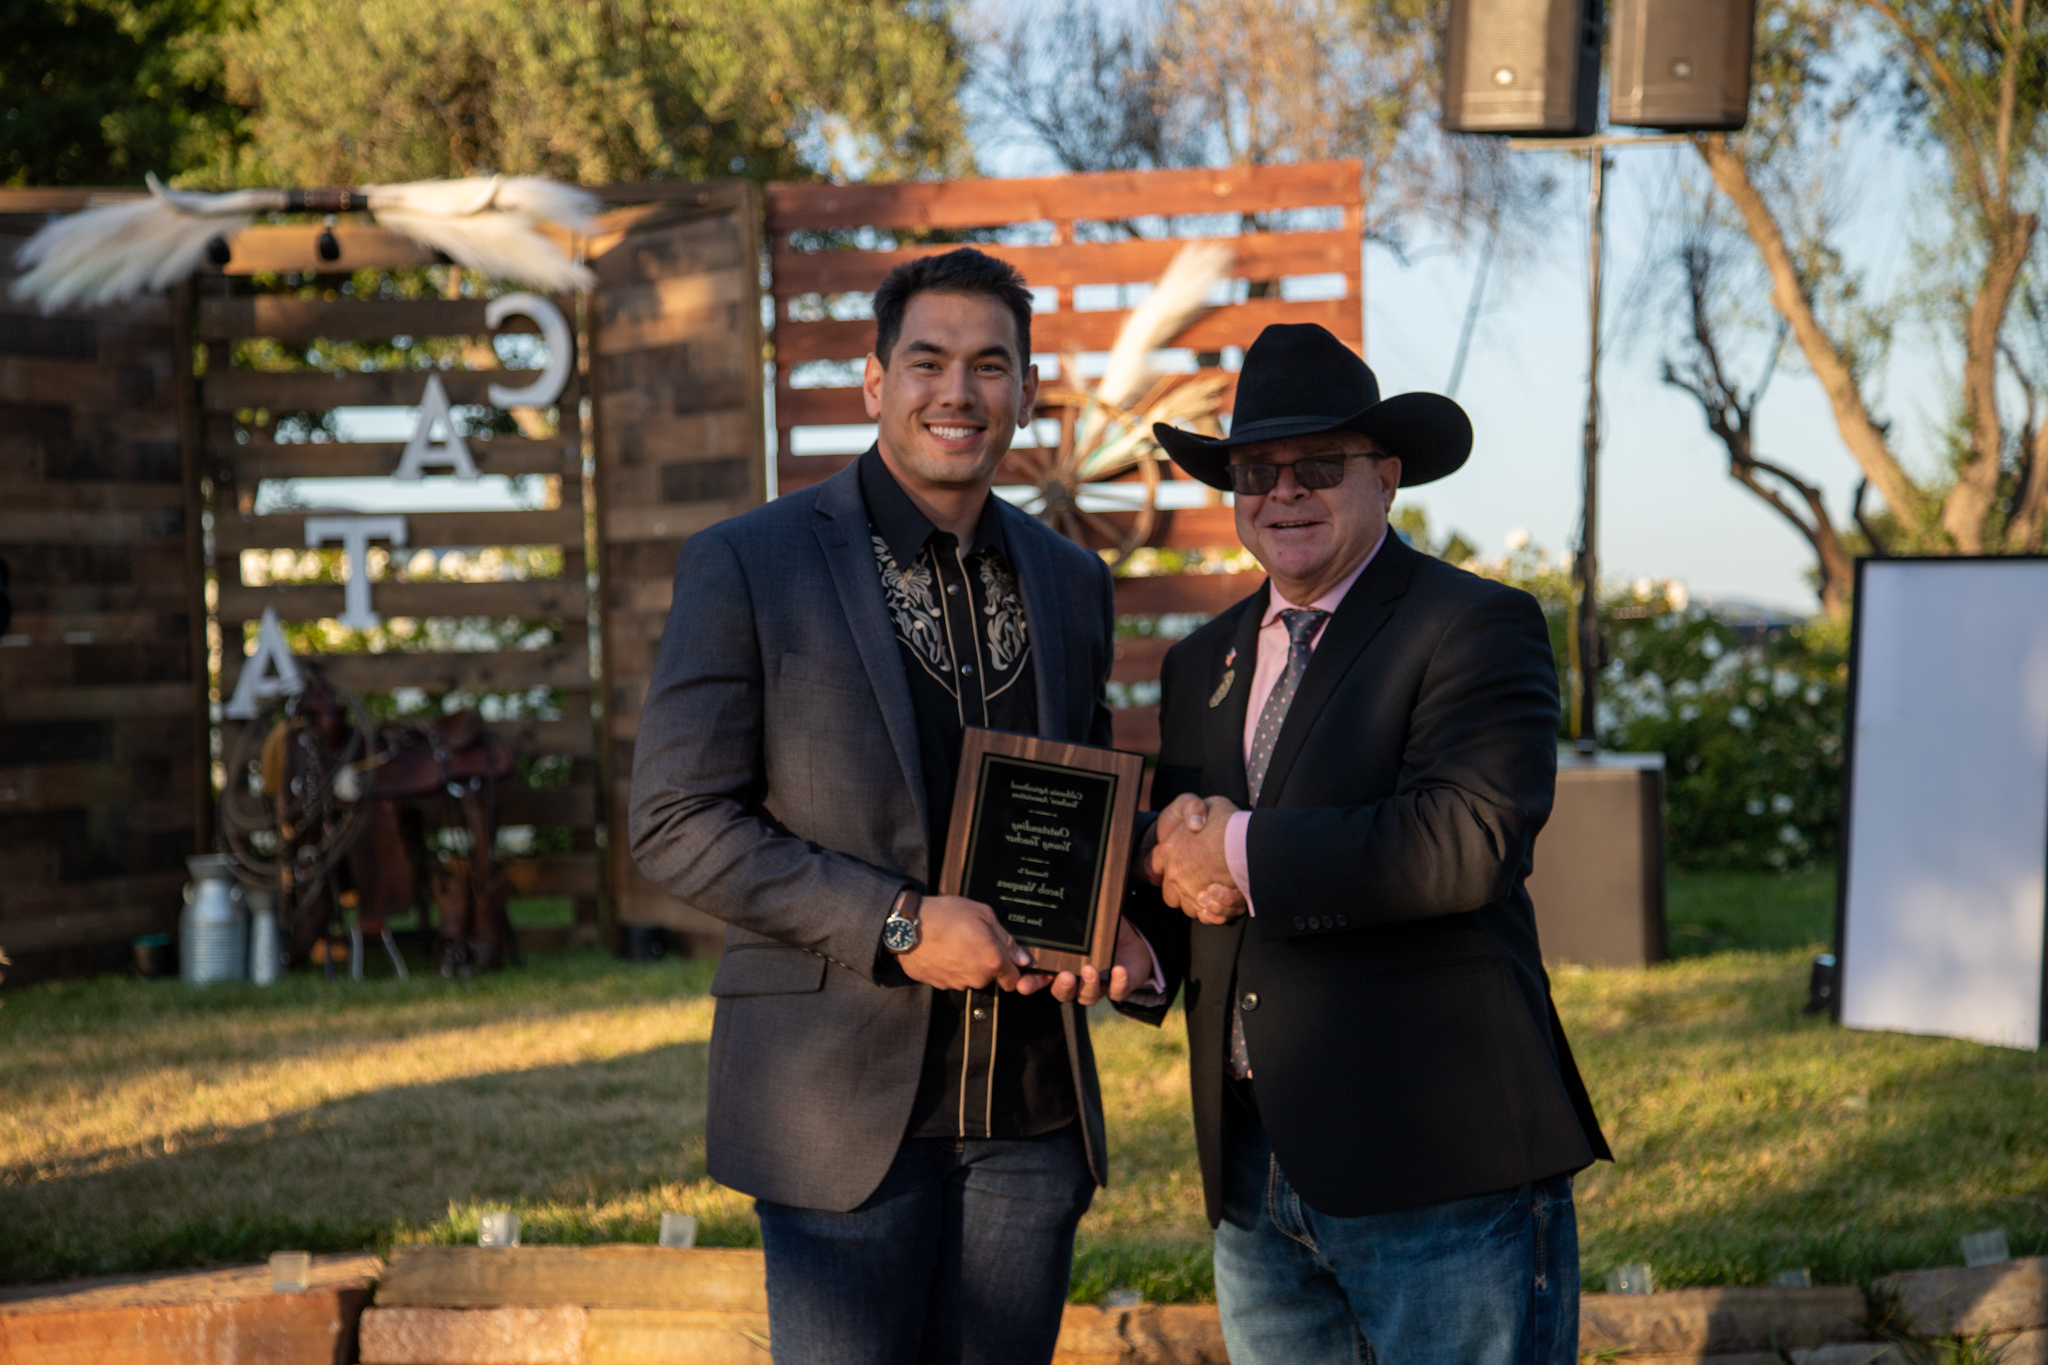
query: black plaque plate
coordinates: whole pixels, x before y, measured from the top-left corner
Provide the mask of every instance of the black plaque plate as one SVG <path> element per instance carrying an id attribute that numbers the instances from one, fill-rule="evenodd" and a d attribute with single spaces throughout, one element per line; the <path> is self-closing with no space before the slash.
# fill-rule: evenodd
<path id="1" fill-rule="evenodd" d="M 1085 962 L 1107 972 L 1113 955 L 1143 763 L 1139 755 L 971 727 L 965 740 L 941 890 L 987 903 L 1015 939 L 1033 952 L 1035 970 L 1073 970 Z"/>

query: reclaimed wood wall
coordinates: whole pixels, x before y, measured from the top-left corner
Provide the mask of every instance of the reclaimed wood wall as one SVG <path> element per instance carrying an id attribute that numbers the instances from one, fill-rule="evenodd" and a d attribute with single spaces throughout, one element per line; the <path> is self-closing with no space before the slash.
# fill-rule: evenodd
<path id="1" fill-rule="evenodd" d="M 1076 307 L 1076 288 L 1151 284 L 1191 240 L 1227 240 L 1237 253 L 1233 277 L 1250 282 L 1244 298 L 1213 308 L 1187 328 L 1176 344 L 1210 355 L 1249 344 L 1264 326 L 1278 322 L 1318 322 L 1353 346 L 1363 348 L 1361 163 L 1344 160 L 1296 165 L 911 183 L 770 185 L 767 220 L 773 280 L 778 483 L 783 492 L 815 482 L 843 467 L 849 457 L 793 454 L 795 428 L 868 422 L 858 384 L 826 384 L 796 371 L 819 362 L 859 362 L 873 346 L 872 320 L 831 315 L 835 296 L 870 294 L 889 270 L 903 261 L 955 249 L 967 235 L 975 247 L 1013 264 L 1033 287 L 1054 291 L 1054 307 L 1032 318 L 1034 352 L 1107 352 L 1130 310 Z M 1235 543 L 1224 516 L 1199 508 L 1167 519 L 1153 543 L 1183 547 Z M 1339 274 L 1346 284 L 1340 297 L 1290 300 L 1278 296 L 1282 278 Z M 1327 210 L 1328 224 L 1306 229 L 1289 215 L 1305 209 Z"/>
<path id="2" fill-rule="evenodd" d="M 634 739 L 671 599 L 675 558 L 688 535 L 760 504 L 766 496 L 758 190 L 747 184 L 697 186 L 696 194 L 612 214 L 613 231 L 590 243 L 590 260 L 600 279 L 590 320 L 601 554 L 609 889 L 619 923 L 662 925 L 686 936 L 692 952 L 716 955 L 724 926 L 659 890 L 642 876 L 631 860 L 626 828 Z"/>
<path id="3" fill-rule="evenodd" d="M 9 984 L 119 965 L 133 936 L 171 930 L 181 905 L 186 859 L 206 838 L 204 607 L 198 570 L 199 526 L 186 512 L 193 469 L 180 436 L 191 409 L 174 357 L 191 343 L 179 326 L 181 296 L 145 298 L 121 307 L 46 316 L 6 295 L 16 250 L 50 213 L 82 206 L 83 193 L 0 194 L 0 554 L 10 575 L 13 616 L 0 641 L 0 948 L 13 958 Z"/>
<path id="4" fill-rule="evenodd" d="M 268 605 L 285 623 L 330 620 L 342 612 L 341 582 L 275 582 L 274 552 L 305 556 L 307 508 L 260 510 L 257 495 L 264 480 L 300 480 L 301 500 L 319 509 L 324 478 L 390 476 L 399 465 L 403 441 L 278 440 L 280 416 L 299 413 L 312 422 L 344 407 L 418 405 L 432 375 L 454 404 L 487 406 L 490 384 L 529 384 L 537 372 L 494 368 L 482 290 L 447 298 L 349 297 L 338 287 L 349 272 L 410 270 L 433 261 L 416 243 L 373 229 L 352 234 L 336 263 L 317 259 L 311 227 L 272 227 L 240 239 L 224 274 L 203 279 L 197 330 L 206 352 L 200 392 L 206 472 L 212 481 L 213 567 L 217 578 L 221 697 L 232 695 L 245 660 L 245 639 Z M 569 898 L 577 937 L 594 943 L 600 934 L 599 818 L 592 699 L 580 371 L 572 365 L 567 385 L 531 437 L 500 433 L 466 442 L 480 475 L 543 475 L 543 505 L 524 510 L 402 512 L 408 536 L 372 583 L 374 609 L 387 623 L 489 620 L 498 641 L 447 629 L 400 647 L 307 655 L 335 684 L 360 695 L 422 692 L 428 711 L 485 698 L 485 718 L 513 745 L 521 771 L 495 798 L 500 827 L 532 827 L 545 851 L 504 861 L 512 896 Z M 368 370 L 334 359 L 336 342 L 381 342 L 398 337 L 466 342 L 457 368 Z M 555 573 L 534 574 L 533 548 L 560 553 Z M 577 299 L 552 300 L 574 324 Z M 235 722 L 223 723 L 223 752 L 233 745 Z"/>
<path id="5" fill-rule="evenodd" d="M 469 443 L 481 473 L 547 477 L 546 505 L 512 512 L 407 511 L 409 537 L 374 583 L 375 610 L 391 618 L 520 620 L 542 632 L 516 648 L 408 648 L 329 655 L 329 676 L 357 693 L 550 693 L 552 706 L 499 721 L 526 759 L 548 761 L 547 785 L 520 784 L 500 800 L 502 822 L 566 833 L 567 846 L 511 863 L 515 894 L 571 898 L 579 938 L 599 937 L 601 894 L 617 923 L 659 924 L 714 952 L 721 927 L 645 882 L 631 863 L 625 832 L 633 744 L 684 538 L 768 496 L 763 369 L 773 368 L 780 489 L 816 482 L 846 460 L 791 454 L 794 428 L 866 421 L 857 389 L 793 383 L 798 366 L 863 357 L 873 323 L 818 316 L 821 299 L 871 291 L 891 266 L 970 230 L 1056 297 L 1033 326 L 1040 351 L 1106 349 L 1127 313 L 1074 308 L 1077 287 L 1148 283 L 1199 230 L 1231 236 L 1247 296 L 1202 318 L 1179 340 L 1211 362 L 1273 321 L 1317 321 L 1362 348 L 1358 166 L 1342 162 L 1303 166 L 921 185 L 770 186 L 765 205 L 773 358 L 763 349 L 763 195 L 742 184 L 602 186 L 614 209 L 581 248 L 601 283 L 589 298 L 557 300 L 578 332 L 580 360 L 542 435 L 501 433 Z M 0 551 L 13 569 L 17 618 L 0 653 L 0 947 L 14 953 L 125 954 L 127 938 L 174 923 L 185 854 L 211 842 L 205 570 L 215 573 L 221 698 L 237 683 L 245 632 L 269 604 L 288 622 L 330 620 L 341 611 L 341 583 L 275 580 L 264 558 L 305 552 L 306 507 L 257 508 L 263 481 L 390 476 L 402 441 L 278 440 L 277 415 L 418 404 L 429 370 L 364 368 L 332 360 L 333 343 L 406 337 L 467 339 L 469 360 L 435 373 L 455 404 L 483 404 L 491 382 L 523 383 L 532 373 L 489 368 L 482 296 L 361 298 L 338 290 L 345 271 L 408 271 L 434 263 L 425 249 L 366 223 L 340 223 L 340 261 L 319 261 L 314 226 L 257 226 L 237 237 L 229 266 L 201 277 L 196 308 L 161 299 L 57 319 L 0 311 Z M 1258 586 L 1252 573 L 1119 579 L 1119 611 L 1135 616 L 1213 613 Z M 421 549 L 555 546 L 560 573 L 541 578 L 399 573 Z M 1125 640 L 1112 678 L 1139 696 L 1117 713 L 1119 747 L 1156 749 L 1156 708 L 1142 703 L 1167 642 Z M 1235 548 L 1228 507 L 1211 503 L 1162 517 L 1158 545 Z M 0 192 L 0 235 L 7 253 L 50 212 L 81 206 L 77 192 Z M 1277 281 L 1309 273 L 1343 277 L 1342 297 L 1286 300 Z M 1011 228 L 1051 223 L 1050 244 L 1005 240 Z M 1115 239 L 1114 225 L 1142 219 L 1169 235 Z M 198 349 L 205 374 L 193 383 L 177 359 Z M 1299 208 L 1334 210 L 1300 231 Z M 203 549 L 200 507 L 212 509 L 211 545 Z"/>

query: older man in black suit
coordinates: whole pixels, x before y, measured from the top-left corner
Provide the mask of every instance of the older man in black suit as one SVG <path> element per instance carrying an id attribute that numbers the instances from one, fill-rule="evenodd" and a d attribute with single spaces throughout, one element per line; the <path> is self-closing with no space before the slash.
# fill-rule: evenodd
<path id="1" fill-rule="evenodd" d="M 1524 879 L 1553 798 L 1559 694 L 1545 621 L 1533 598 L 1415 552 L 1387 528 L 1394 491 L 1453 472 L 1470 452 L 1471 424 L 1450 399 L 1416 393 L 1381 402 L 1371 369 L 1321 327 L 1273 326 L 1248 350 L 1228 439 L 1154 428 L 1163 446 L 1194 477 L 1234 492 L 1238 535 L 1269 573 L 1268 585 L 1172 648 L 1164 662 L 1154 870 L 1167 905 L 1135 909 L 1175 985 L 1185 979 L 1193 1098 L 1225 1336 L 1234 1365 L 1381 1360 L 1393 1365 L 1563 1365 L 1576 1359 L 1578 1274 L 1570 1175 L 1608 1152 L 1551 1003 Z"/>

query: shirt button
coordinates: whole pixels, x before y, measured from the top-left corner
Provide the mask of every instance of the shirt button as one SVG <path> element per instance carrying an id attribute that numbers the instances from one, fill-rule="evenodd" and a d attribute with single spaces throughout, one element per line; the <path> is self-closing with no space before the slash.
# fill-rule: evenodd
<path id="1" fill-rule="evenodd" d="M 1341 928 L 1349 927 L 1347 917 L 1341 914 L 1335 917 L 1336 927 Z"/>
<path id="2" fill-rule="evenodd" d="M 1240 1001 L 1240 1008 L 1246 1012 L 1254 1011 L 1259 1007 L 1260 997 L 1256 992 L 1245 992 Z"/>
<path id="3" fill-rule="evenodd" d="M 972 1010 L 972 1018 L 977 1021 L 984 1021 L 987 1017 L 987 1011 L 983 1008 L 977 1007 Z"/>
<path id="4" fill-rule="evenodd" d="M 960 589 L 958 584 L 948 584 L 946 590 L 949 595 L 957 595 Z"/>
<path id="5" fill-rule="evenodd" d="M 972 664 L 962 664 L 960 670 L 963 675 L 972 675 L 974 671 Z"/>
<path id="6" fill-rule="evenodd" d="M 1295 917 L 1294 922 L 1294 926 L 1297 931 L 1302 931 L 1309 927 L 1307 921 L 1302 917 Z"/>

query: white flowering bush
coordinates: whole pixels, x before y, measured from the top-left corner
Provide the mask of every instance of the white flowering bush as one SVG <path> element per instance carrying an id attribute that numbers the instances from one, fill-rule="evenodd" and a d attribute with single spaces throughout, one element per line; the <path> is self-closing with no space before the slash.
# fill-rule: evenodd
<path id="1" fill-rule="evenodd" d="M 1803 867 L 1834 856 L 1840 816 L 1846 685 L 1846 632 L 1823 622 L 1751 636 L 1696 605 L 1643 618 L 1610 620 L 1601 712 L 1604 741 L 1613 748 L 1666 755 L 1667 843 L 1672 862 L 1688 868 L 1783 869 Z"/>
<path id="2" fill-rule="evenodd" d="M 1823 622 L 1769 630 L 1727 622 L 1690 600 L 1677 582 L 1646 580 L 1602 595 L 1601 744 L 1608 750 L 1662 753 L 1666 758 L 1667 851 L 1672 864 L 1689 869 L 1785 870 L 1809 866 L 1834 856 L 1839 825 L 1847 671 L 1847 631 Z M 1558 663 L 1561 695 L 1567 699 L 1571 589 L 1567 562 L 1524 545 L 1501 561 L 1467 561 L 1467 567 L 1533 592 L 1545 608 Z"/>

